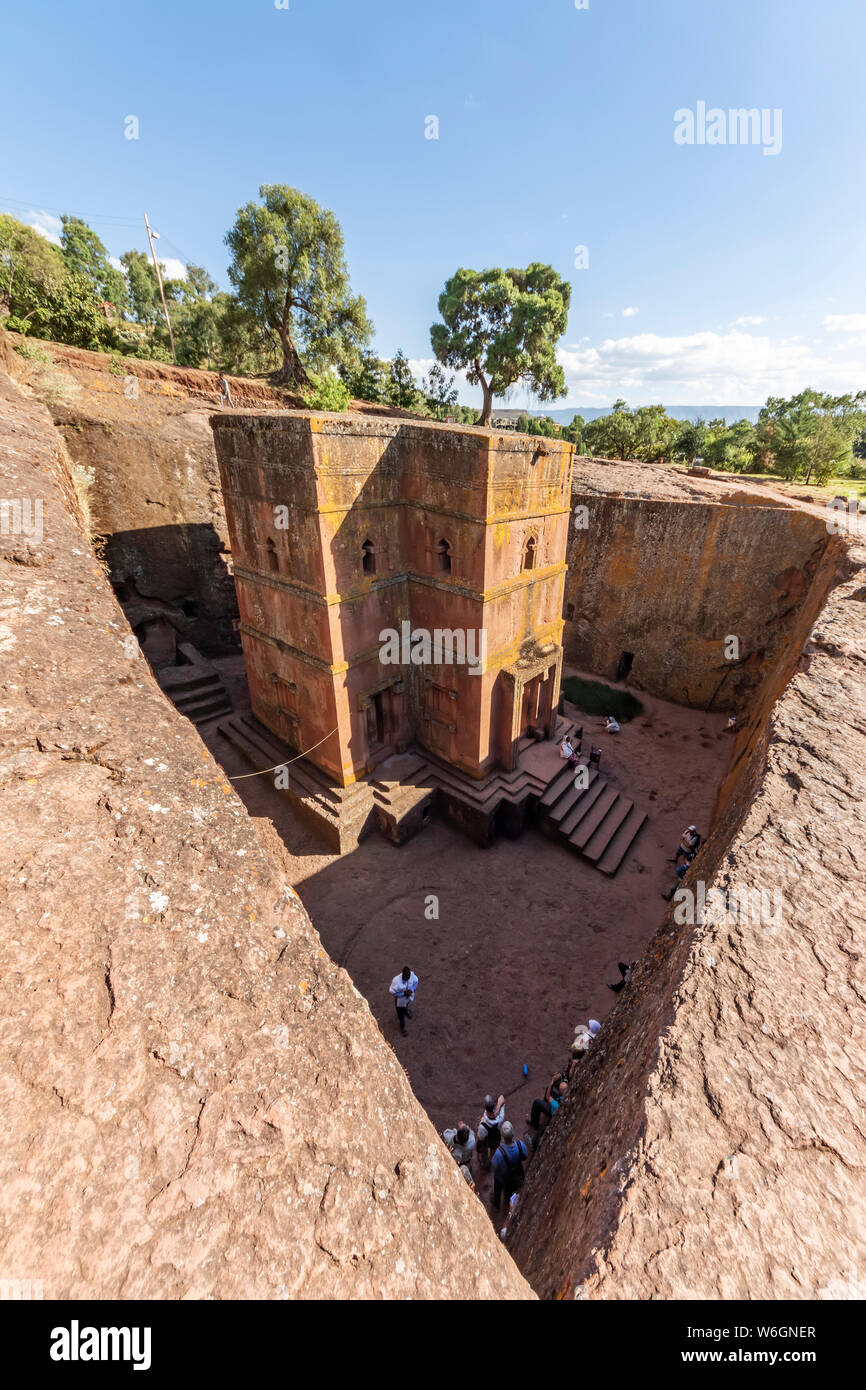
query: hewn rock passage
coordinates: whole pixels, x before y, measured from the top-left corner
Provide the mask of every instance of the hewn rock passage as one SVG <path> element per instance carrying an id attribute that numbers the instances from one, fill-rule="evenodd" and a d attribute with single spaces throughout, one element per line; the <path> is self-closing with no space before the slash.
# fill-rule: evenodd
<path id="1" fill-rule="evenodd" d="M 532 1295 L 412 1094 L 408 1082 L 347 975 L 330 961 L 281 868 L 279 843 L 264 851 L 244 808 L 194 730 L 160 692 L 72 512 L 72 491 L 49 415 L 0 374 L 0 498 L 42 498 L 44 536 L 3 535 L 0 545 L 0 693 L 4 731 L 0 763 L 3 896 L 0 966 L 3 1142 L 0 1158 L 0 1277 L 43 1281 L 45 1297 L 307 1297 L 526 1298 Z"/>
<path id="2" fill-rule="evenodd" d="M 541 1298 L 863 1298 L 866 1294 L 866 1142 L 863 1113 L 866 1079 L 866 929 L 863 856 L 866 833 L 866 613 L 862 569 L 834 591 L 809 640 L 820 602 L 820 584 L 807 594 L 786 663 L 766 684 L 743 729 L 712 838 L 695 863 L 686 883 L 780 895 L 761 921 L 709 905 L 704 926 L 679 925 L 671 913 L 610 1015 L 561 1116 L 544 1136 L 509 1236 L 509 1247 Z M 853 565 L 866 563 L 861 542 L 850 552 Z"/>

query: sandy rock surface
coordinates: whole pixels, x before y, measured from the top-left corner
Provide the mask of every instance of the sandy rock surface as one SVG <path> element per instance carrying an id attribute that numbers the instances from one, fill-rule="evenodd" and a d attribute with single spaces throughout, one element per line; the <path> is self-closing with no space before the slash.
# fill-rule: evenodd
<path id="1" fill-rule="evenodd" d="M 812 632 L 805 610 L 790 684 L 784 671 L 743 733 L 714 833 L 689 878 L 715 888 L 779 894 L 746 920 L 710 906 L 703 927 L 667 919 L 608 1018 L 583 1074 L 540 1147 L 507 1243 L 540 1297 L 837 1299 L 866 1297 L 866 911 L 866 608 L 863 601 L 864 546 L 860 539 L 850 553 L 855 572 L 832 593 Z"/>

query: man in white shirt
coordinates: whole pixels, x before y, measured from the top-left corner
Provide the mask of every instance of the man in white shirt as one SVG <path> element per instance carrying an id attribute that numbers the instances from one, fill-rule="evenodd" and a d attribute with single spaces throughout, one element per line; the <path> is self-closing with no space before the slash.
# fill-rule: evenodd
<path id="1" fill-rule="evenodd" d="M 414 1001 L 415 993 L 419 983 L 418 978 L 408 966 L 404 966 L 401 974 L 394 977 L 389 988 L 390 995 L 394 996 L 397 1016 L 402 1036 L 406 1036 L 407 1032 L 405 1021 L 407 1017 L 412 1017 L 409 1005 Z"/>
<path id="2" fill-rule="evenodd" d="M 615 734 L 620 732 L 620 725 L 613 715 L 607 717 L 606 722 L 606 729 L 608 733 Z"/>

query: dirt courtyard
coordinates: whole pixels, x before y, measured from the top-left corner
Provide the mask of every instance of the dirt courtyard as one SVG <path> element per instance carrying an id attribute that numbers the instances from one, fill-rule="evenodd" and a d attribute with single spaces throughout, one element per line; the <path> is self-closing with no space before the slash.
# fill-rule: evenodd
<path id="1" fill-rule="evenodd" d="M 602 771 L 650 815 L 634 848 L 613 880 L 535 830 L 483 850 L 438 818 L 407 844 L 397 848 L 375 832 L 343 858 L 326 852 L 264 775 L 233 782 L 253 817 L 271 819 L 288 852 L 288 872 L 327 950 L 350 974 L 407 1071 L 415 1092 L 439 1131 L 463 1118 L 475 1127 L 486 1091 L 506 1094 L 506 1113 L 522 1134 L 532 1099 L 542 1093 L 553 1072 L 566 1063 L 575 1026 L 591 1017 L 603 1020 L 617 998 L 606 986 L 619 978 L 616 962 L 638 958 L 667 910 L 660 894 L 674 882 L 672 856 L 685 826 L 693 822 L 704 833 L 732 747 L 725 715 L 707 715 L 640 694 L 645 710 L 616 736 L 606 735 L 601 718 L 575 715 L 589 739 L 603 747 Z M 421 981 L 406 1038 L 400 1036 L 388 983 L 404 964 L 410 964 Z M 201 733 L 231 778 L 250 771 L 249 767 L 210 724 Z M 238 657 L 219 663 L 238 709 L 246 689 Z"/>

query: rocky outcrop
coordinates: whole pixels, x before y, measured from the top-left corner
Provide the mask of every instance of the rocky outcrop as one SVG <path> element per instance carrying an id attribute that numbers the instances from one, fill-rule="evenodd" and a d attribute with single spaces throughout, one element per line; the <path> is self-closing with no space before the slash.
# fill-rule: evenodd
<path id="1" fill-rule="evenodd" d="M 43 537 L 4 537 L 0 562 L 0 639 L 4 733 L 0 756 L 3 931 L 0 937 L 3 1144 L 0 1159 L 0 1276 L 42 1281 L 45 1298 L 302 1298 L 307 1297 L 524 1298 L 532 1295 L 412 1094 L 406 1077 L 346 973 L 331 962 L 282 871 L 280 842 L 264 847 L 240 801 L 193 729 L 160 692 L 83 533 L 68 511 L 65 463 L 49 416 L 0 374 L 0 495 L 43 501 Z"/>
<path id="2" fill-rule="evenodd" d="M 721 793 L 715 829 L 685 882 L 737 896 L 709 898 L 703 924 L 688 925 L 685 899 L 676 904 L 622 994 L 564 1107 L 542 1141 L 509 1235 L 509 1247 L 539 1296 L 549 1298 L 863 1298 L 866 1294 L 866 1144 L 862 1125 L 866 1086 L 866 918 L 863 901 L 866 824 L 866 627 L 862 576 L 850 571 L 818 617 L 829 576 L 816 574 L 806 590 L 785 658 L 766 679 L 738 739 L 731 772 Z M 866 564 L 861 540 L 851 549 L 850 568 Z"/>

